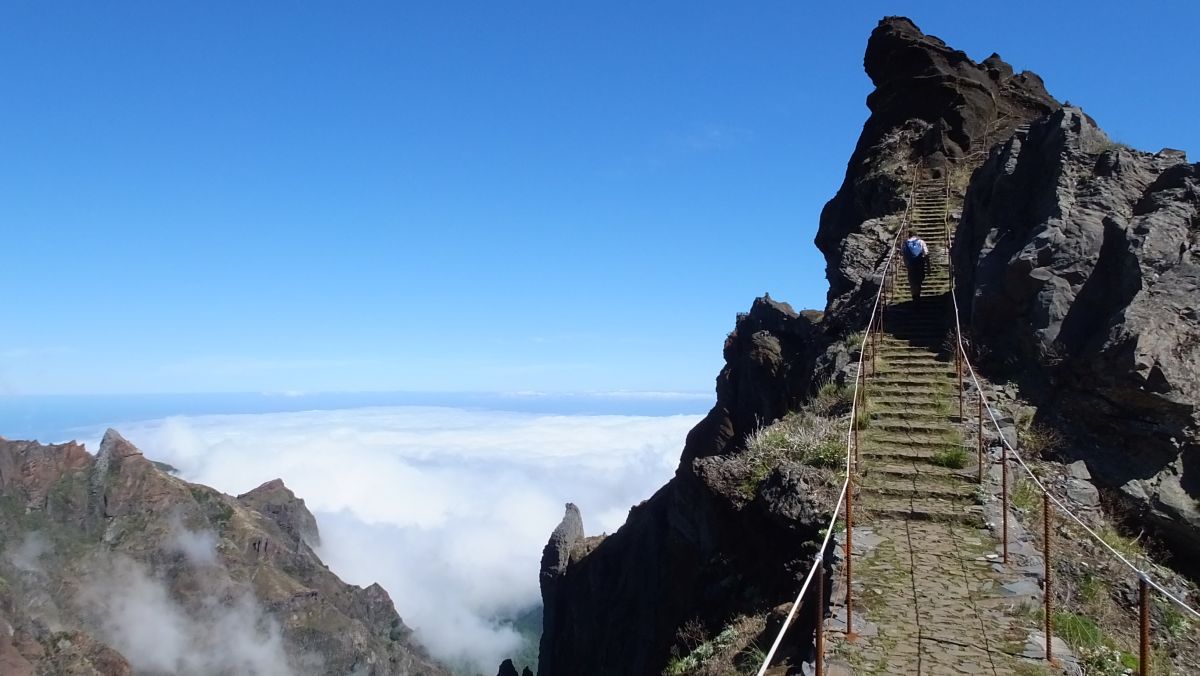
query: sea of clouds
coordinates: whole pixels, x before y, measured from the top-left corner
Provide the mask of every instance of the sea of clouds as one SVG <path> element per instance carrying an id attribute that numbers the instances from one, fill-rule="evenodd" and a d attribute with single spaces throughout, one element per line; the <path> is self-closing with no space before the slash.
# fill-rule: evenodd
<path id="1" fill-rule="evenodd" d="M 402 617 L 435 657 L 489 673 L 520 648 L 521 638 L 500 620 L 539 603 L 538 572 L 541 550 L 569 500 L 580 506 L 588 535 L 615 531 L 624 521 L 631 506 L 651 496 L 673 473 L 687 432 L 701 416 L 556 415 L 433 407 L 405 406 L 322 411 L 180 417 L 119 425 L 117 429 L 151 458 L 175 465 L 183 477 L 235 495 L 280 477 L 315 513 L 321 530 L 320 556 L 343 579 L 363 586 L 377 581 L 389 591 Z"/>

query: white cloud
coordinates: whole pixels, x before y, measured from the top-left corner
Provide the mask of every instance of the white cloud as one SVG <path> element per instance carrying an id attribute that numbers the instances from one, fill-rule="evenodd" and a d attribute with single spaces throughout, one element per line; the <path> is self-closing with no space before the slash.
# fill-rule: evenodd
<path id="1" fill-rule="evenodd" d="M 518 645 L 513 631 L 497 626 L 493 618 L 534 605 L 539 599 L 537 576 L 541 550 L 568 500 L 581 506 L 589 535 L 613 531 L 623 523 L 631 506 L 647 498 L 673 474 L 685 436 L 699 418 L 693 415 L 664 417 L 548 415 L 426 407 L 392 407 L 329 411 L 174 418 L 118 426 L 122 433 L 152 458 L 177 466 L 184 477 L 236 495 L 278 476 L 315 512 L 322 532 L 321 556 L 335 571 L 354 584 L 380 583 L 390 592 L 402 616 L 436 657 L 448 660 L 466 660 L 487 674 Z"/>
<path id="2" fill-rule="evenodd" d="M 185 676 L 204 676 L 216 674 L 237 674 L 247 676 L 291 676 L 297 673 L 287 662 L 278 625 L 264 615 L 252 598 L 242 596 L 230 602 L 222 602 L 214 598 L 203 599 L 199 608 L 187 611 L 173 600 L 165 584 L 151 576 L 143 565 L 125 557 L 116 556 L 94 562 L 80 592 L 78 600 L 103 639 L 125 656 L 138 673 L 167 673 Z M 301 667 L 300 673 L 311 673 L 309 668 Z"/>
<path id="3" fill-rule="evenodd" d="M 206 566 L 214 564 L 217 559 L 217 538 L 215 533 L 210 530 L 193 531 L 186 528 L 177 515 L 171 520 L 169 538 L 166 544 L 166 550 L 183 554 L 186 560 L 194 566 Z"/>
<path id="4" fill-rule="evenodd" d="M 43 571 L 41 557 L 51 549 L 50 544 L 40 531 L 32 531 L 25 534 L 18 545 L 7 550 L 4 555 L 12 565 L 22 571 L 39 573 Z"/>

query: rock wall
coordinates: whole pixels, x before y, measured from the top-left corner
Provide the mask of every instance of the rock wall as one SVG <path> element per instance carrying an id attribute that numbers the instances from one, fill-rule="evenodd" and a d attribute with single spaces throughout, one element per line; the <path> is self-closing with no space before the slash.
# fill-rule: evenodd
<path id="1" fill-rule="evenodd" d="M 725 344 L 726 364 L 717 380 L 718 401 L 706 418 L 689 433 L 676 476 L 647 501 L 632 508 L 624 526 L 608 537 L 585 538 L 580 514 L 571 504 L 543 553 L 541 576 L 545 622 L 539 661 L 539 676 L 575 676 L 660 673 L 679 628 L 690 619 L 717 629 L 738 613 L 764 611 L 791 600 L 817 549 L 813 541 L 827 518 L 828 505 L 811 504 L 798 470 L 781 466 L 750 496 L 738 491 L 742 469 L 737 462 L 746 435 L 786 413 L 812 391 L 812 364 L 827 342 L 815 323 L 784 304 L 761 298 L 740 318 Z"/>
<path id="2" fill-rule="evenodd" d="M 955 266 L 961 304 L 969 315 L 971 332 L 992 371 L 1018 375 L 1030 385 L 1024 389 L 1039 403 L 1045 421 L 1070 433 L 1064 449 L 1070 460 L 1084 459 L 1095 480 L 1126 495 L 1141 514 L 1159 526 L 1169 542 L 1193 562 L 1200 553 L 1200 453 L 1197 440 L 1200 360 L 1200 287 L 1200 165 L 1188 164 L 1181 151 L 1140 152 L 1112 142 L 1082 110 L 1065 107 L 1000 145 L 973 177 L 956 243 Z"/>

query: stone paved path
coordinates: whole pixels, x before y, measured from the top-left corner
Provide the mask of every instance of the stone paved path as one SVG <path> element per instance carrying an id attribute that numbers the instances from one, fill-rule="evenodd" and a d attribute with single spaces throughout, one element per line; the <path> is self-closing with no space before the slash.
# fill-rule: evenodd
<path id="1" fill-rule="evenodd" d="M 930 245 L 933 265 L 920 302 L 913 302 L 901 269 L 893 302 L 885 309 L 885 333 L 876 350 L 875 372 L 867 379 L 869 426 L 861 435 L 860 484 L 854 557 L 857 641 L 847 642 L 832 619 L 827 654 L 835 673 L 881 674 L 1046 674 L 1042 662 L 1020 657 L 1034 621 L 1020 606 L 1037 600 L 1007 593 L 1002 586 L 1013 577 L 986 557 L 996 551 L 996 540 L 984 526 L 974 448 L 965 449 L 961 438 L 954 365 L 944 344 L 952 325 L 943 214 L 945 207 L 940 184 L 917 188 L 912 228 Z"/>

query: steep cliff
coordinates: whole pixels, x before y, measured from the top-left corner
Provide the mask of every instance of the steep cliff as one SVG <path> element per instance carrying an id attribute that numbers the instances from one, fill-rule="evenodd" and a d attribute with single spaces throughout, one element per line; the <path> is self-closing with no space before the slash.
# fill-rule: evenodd
<path id="1" fill-rule="evenodd" d="M 1017 133 L 996 149 L 972 179 L 954 253 L 960 299 L 985 366 L 1021 380 L 1024 393 L 1038 404 L 1042 422 L 1062 430 L 1068 438 L 1060 451 L 1070 460 L 1084 460 L 1096 482 L 1118 491 L 1137 516 L 1153 524 L 1179 554 L 1181 565 L 1198 575 L 1200 568 L 1190 563 L 1200 556 L 1200 425 L 1196 403 L 1200 400 L 1200 324 L 1196 310 L 1200 291 L 1200 165 L 1188 164 L 1182 151 L 1141 152 L 1113 142 L 1078 108 L 1065 108 Z"/>
<path id="2" fill-rule="evenodd" d="M 335 673 L 388 674 L 447 674 L 415 644 L 385 591 L 376 584 L 364 589 L 343 583 L 320 561 L 308 544 L 318 537 L 315 518 L 281 481 L 271 481 L 237 499 L 164 473 L 117 433 L 110 429 L 94 457 L 78 444 L 50 445 L 0 439 L 0 670 L 5 674 L 122 674 L 143 673 L 281 675 Z"/>
<path id="3" fill-rule="evenodd" d="M 784 466 L 746 490 L 752 469 L 738 459 L 745 437 L 764 422 L 777 419 L 809 395 L 812 388 L 811 365 L 824 346 L 824 336 L 813 321 L 784 304 L 762 298 L 741 318 L 725 343 L 726 364 L 717 380 L 718 403 L 689 434 L 676 476 L 647 501 L 633 508 L 623 528 L 605 538 L 585 538 L 580 513 L 571 505 L 543 554 L 541 580 L 546 617 L 539 661 L 539 675 L 644 674 L 661 672 L 682 625 L 693 620 L 715 631 L 741 614 L 764 612 L 794 594 L 796 577 L 806 574 L 816 549 L 813 543 L 830 507 L 805 498 L 811 493 L 802 474 Z"/>

